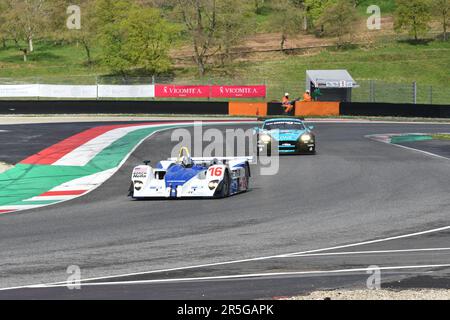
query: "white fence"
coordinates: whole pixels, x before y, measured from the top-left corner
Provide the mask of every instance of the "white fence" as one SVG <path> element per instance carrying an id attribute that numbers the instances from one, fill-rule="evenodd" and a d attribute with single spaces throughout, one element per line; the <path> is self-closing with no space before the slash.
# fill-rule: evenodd
<path id="1" fill-rule="evenodd" d="M 67 98 L 86 99 L 109 98 L 155 98 L 155 85 L 69 85 L 57 85 L 35 84 L 24 84 L 22 85 L 0 85 L 0 98 L 28 98 L 32 97 L 37 98 Z"/>
<path id="2" fill-rule="evenodd" d="M 101 98 L 155 98 L 155 85 L 98 85 L 98 97 Z"/>

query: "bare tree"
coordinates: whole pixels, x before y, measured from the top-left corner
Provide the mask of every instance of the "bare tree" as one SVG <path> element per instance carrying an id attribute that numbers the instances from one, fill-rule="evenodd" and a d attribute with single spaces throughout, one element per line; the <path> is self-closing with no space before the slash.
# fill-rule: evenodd
<path id="1" fill-rule="evenodd" d="M 298 33 L 302 30 L 303 22 L 303 11 L 289 0 L 278 0 L 274 7 L 277 11 L 277 14 L 273 18 L 272 25 L 281 32 L 280 48 L 283 52 L 286 42 L 289 36 L 294 35 Z"/>
<path id="2" fill-rule="evenodd" d="M 212 50 L 218 51 L 214 44 L 215 44 L 215 37 L 218 31 L 217 6 L 216 0 L 176 0 L 176 10 L 181 16 L 181 18 L 191 39 L 194 52 L 194 58 L 200 74 L 204 76 L 209 55 L 214 54 Z"/>
<path id="3" fill-rule="evenodd" d="M 51 5 L 51 0 L 7 0 L 7 6 L 8 8 L 5 14 L 7 32 L 18 37 L 24 37 L 28 44 L 28 52 L 34 52 L 34 44 L 33 42 L 36 36 L 43 33 L 46 27 L 46 21 L 48 21 L 48 10 Z"/>
<path id="4" fill-rule="evenodd" d="M 239 0 L 220 0 L 218 4 L 219 5 L 217 18 L 218 20 L 218 31 L 215 36 L 217 45 L 220 50 L 221 61 L 223 66 L 231 63 L 236 55 L 231 52 L 233 47 L 243 40 L 247 35 L 253 32 L 254 22 L 255 22 L 254 17 L 253 8 Z M 233 7 L 233 11 L 229 9 Z"/>
<path id="5" fill-rule="evenodd" d="M 450 0 L 436 0 L 434 4 L 434 12 L 440 17 L 439 19 L 441 22 L 442 27 L 443 31 L 443 40 L 446 41 L 448 40 L 447 30 L 450 23 Z"/>
<path id="6" fill-rule="evenodd" d="M 3 48 L 6 48 L 7 35 L 5 32 L 4 25 L 6 22 L 5 16 L 4 13 L 7 8 L 5 1 L 0 1 L 0 36 L 2 43 Z"/>
<path id="7" fill-rule="evenodd" d="M 93 63 L 91 51 L 96 39 L 98 30 L 97 26 L 96 11 L 96 1 L 92 0 L 77 0 L 79 1 L 81 24 L 80 29 L 70 29 L 65 28 L 65 32 L 63 36 L 68 40 L 76 43 L 81 44 L 84 49 L 86 56 L 86 61 L 89 65 Z M 67 17 L 66 11 L 64 9 L 64 21 L 66 21 Z"/>
<path id="8" fill-rule="evenodd" d="M 341 46 L 345 44 L 345 36 L 351 36 L 355 25 L 358 20 L 358 15 L 356 10 L 351 2 L 347 0 L 337 0 L 337 2 L 326 7 L 324 11 L 321 15 L 318 21 L 319 25 L 323 26 L 324 30 L 324 34 L 330 36 L 336 36 L 338 39 L 338 46 Z"/>
<path id="9" fill-rule="evenodd" d="M 254 12 L 254 13 L 259 14 L 260 14 L 263 7 L 265 3 L 265 0 L 253 0 Z"/>

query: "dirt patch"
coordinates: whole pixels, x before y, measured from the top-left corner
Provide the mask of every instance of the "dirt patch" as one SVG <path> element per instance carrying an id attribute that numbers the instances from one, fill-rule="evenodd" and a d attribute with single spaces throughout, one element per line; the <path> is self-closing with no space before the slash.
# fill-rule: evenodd
<path id="1" fill-rule="evenodd" d="M 231 52 L 237 54 L 242 54 L 240 61 L 258 61 L 258 55 L 269 55 L 275 51 L 280 50 L 281 32 L 274 32 L 272 33 L 259 33 L 243 38 L 240 44 L 232 48 Z M 381 30 L 372 31 L 368 30 L 366 20 L 362 19 L 355 25 L 353 37 L 353 42 L 361 44 L 372 44 L 377 38 L 396 35 L 394 31 L 394 19 L 390 16 L 382 18 L 381 24 L 382 26 Z M 312 34 L 300 31 L 297 35 L 289 36 L 285 45 L 285 49 L 289 50 L 296 49 L 302 49 L 306 50 L 316 48 L 318 49 L 336 45 L 337 38 L 329 37 L 317 37 Z M 180 65 L 193 63 L 192 59 L 194 54 L 191 44 L 187 44 L 172 50 L 170 54 L 177 62 Z"/>
<path id="2" fill-rule="evenodd" d="M 314 292 L 305 296 L 298 296 L 284 299 L 287 300 L 450 300 L 450 290 L 443 290 L 422 289 L 418 290 L 404 290 L 400 291 L 386 290 L 345 290 L 323 291 Z"/>

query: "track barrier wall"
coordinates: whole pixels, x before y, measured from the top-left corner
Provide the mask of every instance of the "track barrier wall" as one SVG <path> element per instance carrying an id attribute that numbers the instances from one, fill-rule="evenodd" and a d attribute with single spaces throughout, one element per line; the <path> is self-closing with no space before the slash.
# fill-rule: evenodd
<path id="1" fill-rule="evenodd" d="M 228 115 L 228 102 L 178 101 L 106 101 L 102 100 L 86 101 L 60 101 L 53 100 L 43 101 L 4 101 L 0 100 L 0 114 L 193 114 L 216 115 Z"/>
<path id="2" fill-rule="evenodd" d="M 279 102 L 270 102 L 268 103 L 267 104 L 267 114 L 268 116 L 279 115 L 283 114 L 284 109 L 281 103 Z"/>
<path id="3" fill-rule="evenodd" d="M 296 102 L 295 109 L 295 115 L 298 116 L 340 116 L 340 102 L 325 102 L 315 101 L 313 102 Z"/>
<path id="4" fill-rule="evenodd" d="M 0 114 L 187 114 L 210 115 L 253 116 L 274 116 L 283 114 L 283 108 L 280 102 L 242 102 L 232 101 L 228 102 L 206 101 L 125 101 L 83 100 L 16 100 L 12 101 L 0 100 Z M 296 102 L 295 115 L 304 117 L 319 116 L 380 116 L 403 117 L 446 118 L 450 118 L 450 105 L 425 105 L 403 104 L 368 103 L 311 102 Z"/>
<path id="5" fill-rule="evenodd" d="M 381 116 L 404 117 L 413 117 L 436 118 L 450 118 L 450 105 L 438 105 L 416 104 L 399 104 L 377 103 L 340 103 L 340 109 L 339 111 L 340 115 L 357 116 Z"/>
<path id="6" fill-rule="evenodd" d="M 236 116 L 266 116 L 267 114 L 267 103 L 261 102 L 229 102 L 229 115 Z"/>

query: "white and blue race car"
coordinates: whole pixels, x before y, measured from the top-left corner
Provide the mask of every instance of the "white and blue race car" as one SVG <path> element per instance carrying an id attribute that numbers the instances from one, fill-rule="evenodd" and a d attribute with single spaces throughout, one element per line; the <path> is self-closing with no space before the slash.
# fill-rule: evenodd
<path id="1" fill-rule="evenodd" d="M 147 161 L 144 165 L 135 167 L 132 174 L 132 180 L 129 192 L 129 196 L 135 199 L 156 198 L 223 198 L 249 190 L 250 167 L 249 164 L 252 160 L 252 157 L 191 158 L 187 148 L 181 148 L 178 158 L 172 158 L 159 162 L 155 168 L 151 167 Z"/>

